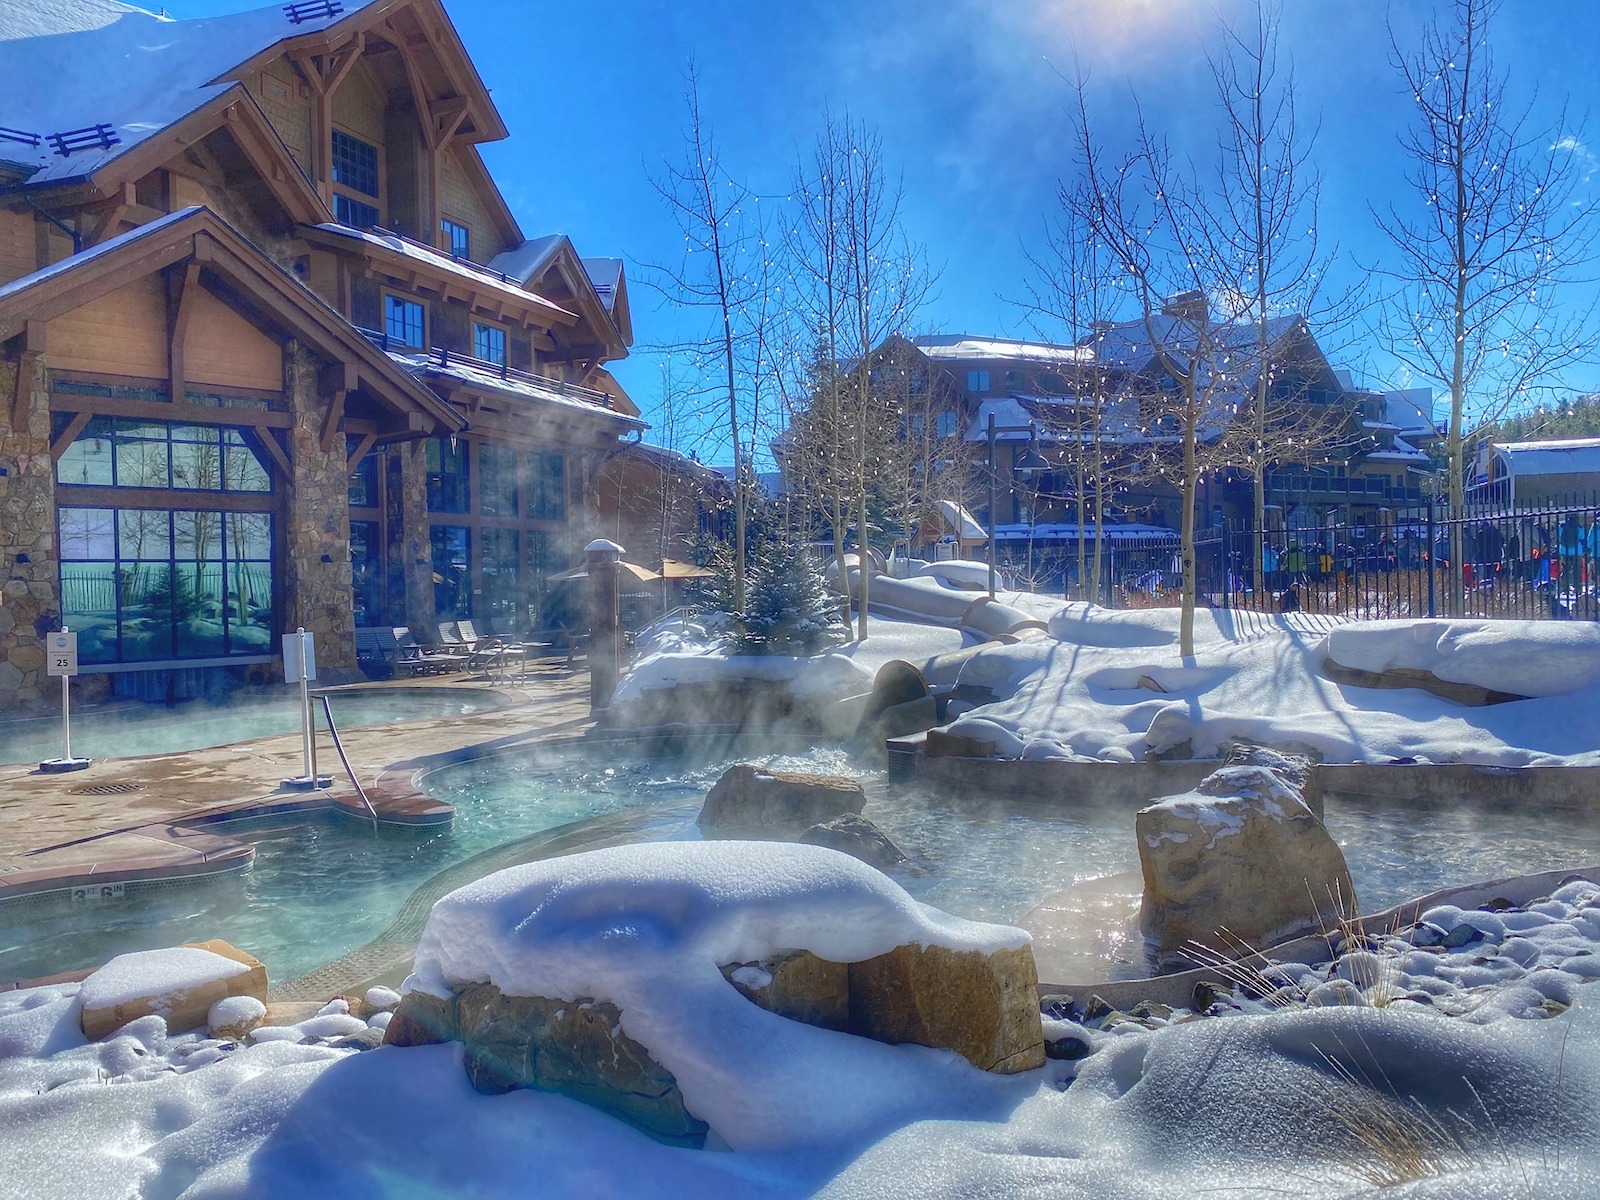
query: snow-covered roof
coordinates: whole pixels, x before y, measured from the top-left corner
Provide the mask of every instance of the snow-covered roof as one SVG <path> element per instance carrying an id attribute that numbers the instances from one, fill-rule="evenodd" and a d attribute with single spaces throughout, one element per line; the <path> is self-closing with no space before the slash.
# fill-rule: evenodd
<path id="1" fill-rule="evenodd" d="M 281 4 L 245 12 L 178 21 L 111 0 L 8 0 L 0 6 L 0 80 L 6 81 L 0 100 L 0 127 L 40 137 L 38 146 L 0 137 L 0 157 L 35 167 L 30 184 L 85 177 L 237 84 L 210 82 L 282 39 L 322 31 L 375 0 L 346 0 L 336 15 L 311 16 L 295 24 Z M 62 157 L 49 139 L 52 134 L 91 129 L 106 126 L 115 145 L 100 143 Z"/>
<path id="2" fill-rule="evenodd" d="M 1195 354 L 1202 330 L 1195 322 L 1165 314 L 1155 314 L 1147 326 L 1143 318 L 1099 325 L 1081 344 L 1081 348 L 1092 351 L 1100 365 L 1138 372 L 1148 368 L 1156 359 L 1156 346 L 1162 346 L 1170 356 L 1185 359 Z M 1259 335 L 1254 323 L 1212 324 L 1204 330 L 1213 348 L 1220 348 L 1233 362 L 1230 367 L 1243 378 L 1252 378 Z M 1269 345 L 1277 343 L 1303 319 L 1297 313 L 1269 319 L 1266 323 L 1266 334 Z M 1214 350 L 1208 352 L 1207 358 L 1217 357 Z"/>
<path id="3" fill-rule="evenodd" d="M 955 335 L 927 335 L 914 337 L 911 342 L 929 358 L 938 361 L 993 359 L 1007 359 L 1022 362 L 1076 362 L 1088 357 L 1082 348 L 1075 346 L 959 334 Z"/>
<path id="4" fill-rule="evenodd" d="M 525 306 L 541 308 L 576 321 L 575 314 L 503 277 L 497 270 L 461 260 L 417 242 L 393 234 L 359 230 L 337 223 L 322 223 L 316 227 L 327 233 L 385 249 L 402 256 L 428 265 L 439 271 L 454 275 L 470 282 L 474 288 L 495 292 Z"/>
<path id="5" fill-rule="evenodd" d="M 1434 394 L 1431 388 L 1417 388 L 1385 391 L 1383 417 L 1385 421 L 1399 427 L 1401 431 L 1411 436 L 1437 436 L 1438 431 L 1434 416 Z"/>
<path id="6" fill-rule="evenodd" d="M 1494 443 L 1494 454 L 1505 463 L 1508 474 L 1515 477 L 1561 475 L 1591 475 L 1600 479 L 1600 438 L 1573 439 Z"/>
<path id="7" fill-rule="evenodd" d="M 583 258 L 581 263 L 592 284 L 608 311 L 614 311 L 618 287 L 622 276 L 624 264 L 621 258 Z"/>
<path id="8" fill-rule="evenodd" d="M 938 500 L 936 506 L 948 527 L 962 540 L 985 540 L 987 535 L 984 529 L 964 507 L 950 500 Z"/>
<path id="9" fill-rule="evenodd" d="M 534 277 L 555 255 L 568 240 L 564 234 L 555 234 L 527 240 L 518 246 L 495 255 L 488 264 L 490 268 L 524 284 Z"/>
<path id="10" fill-rule="evenodd" d="M 592 418 L 598 417 L 614 421 L 629 429 L 644 429 L 644 422 L 606 407 L 609 397 L 561 385 L 558 381 L 542 381 L 535 377 L 518 374 L 503 377 L 494 370 L 486 370 L 461 359 L 451 358 L 444 364 L 433 354 L 390 352 L 388 356 L 418 379 L 451 379 L 482 391 L 555 405 Z"/>
<path id="11" fill-rule="evenodd" d="M 1411 463 L 1427 463 L 1431 461 L 1428 455 L 1415 447 L 1399 436 L 1393 439 L 1391 448 L 1371 452 L 1365 456 L 1368 460 L 1391 461 L 1399 461 Z"/>
<path id="12" fill-rule="evenodd" d="M 1017 523 L 996 525 L 996 541 L 1041 540 L 1077 540 L 1079 527 L 1074 523 L 1044 523 L 1034 524 Z M 1180 534 L 1169 527 L 1136 523 L 1105 524 L 1101 530 L 1101 536 L 1105 541 L 1122 542 L 1149 539 L 1176 539 Z M 1084 536 L 1091 539 L 1096 531 L 1092 525 L 1085 525 Z"/>

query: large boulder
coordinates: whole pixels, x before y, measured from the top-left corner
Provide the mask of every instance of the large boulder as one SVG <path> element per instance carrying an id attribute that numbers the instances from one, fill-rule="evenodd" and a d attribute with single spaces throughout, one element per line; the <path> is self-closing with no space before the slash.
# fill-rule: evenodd
<path id="1" fill-rule="evenodd" d="M 824 959 L 804 950 L 757 962 L 729 964 L 722 967 L 723 975 L 744 995 L 762 1008 L 795 1021 L 841 1031 L 849 1029 L 849 981 L 847 965 Z"/>
<path id="2" fill-rule="evenodd" d="M 909 1043 L 954 1050 L 983 1070 L 1010 1074 L 1043 1066 L 1045 1054 L 1037 991 L 1037 974 L 1030 946 L 991 952 L 955 951 L 939 946 L 903 945 L 884 955 L 849 965 L 849 1032 L 892 1044 Z"/>
<path id="3" fill-rule="evenodd" d="M 613 1004 L 591 1000 L 563 1001 L 540 997 L 505 996 L 491 984 L 472 984 L 455 999 L 467 1077 L 478 1091 L 493 1093 L 520 1087 L 552 1091 L 587 1103 L 629 1121 L 663 1139 L 692 1145 L 702 1144 L 707 1126 L 688 1112 L 674 1076 L 652 1058 L 646 1048 L 620 1031 L 621 1013 Z"/>
<path id="4" fill-rule="evenodd" d="M 1161 800 L 1136 814 L 1135 825 L 1144 883 L 1140 925 L 1162 967 L 1189 966 L 1208 953 L 1231 957 L 1308 933 L 1321 932 L 1358 913 L 1353 887 L 1343 854 L 1295 785 L 1265 766 L 1243 765 L 1220 768 L 1191 792 Z"/>
<path id="5" fill-rule="evenodd" d="M 164 1017 L 169 1032 L 175 1033 L 205 1025 L 212 1005 L 231 996 L 249 996 L 265 1002 L 267 990 L 267 969 L 253 957 L 223 941 L 215 940 L 176 948 L 128 953 L 115 958 L 83 980 L 80 992 L 82 1032 L 90 1039 L 100 1039 L 138 1018 L 154 1014 Z"/>
<path id="6" fill-rule="evenodd" d="M 1307 755 L 1286 753 L 1263 745 L 1241 740 L 1225 744 L 1222 748 L 1224 766 L 1255 766 L 1267 768 L 1300 794 L 1307 806 L 1320 819 L 1325 815 L 1320 784 L 1315 768 L 1315 760 Z"/>
<path id="7" fill-rule="evenodd" d="M 775 770 L 748 764 L 737 764 L 726 771 L 708 793 L 696 824 L 710 836 L 759 836 L 793 840 L 813 826 L 846 813 L 859 814 L 866 801 L 860 782 L 848 777 Z"/>
<path id="8" fill-rule="evenodd" d="M 887 870 L 903 865 L 906 861 L 906 856 L 886 833 L 872 821 L 855 813 L 847 813 L 831 820 L 819 823 L 806 830 L 799 838 L 800 843 L 821 846 L 845 853 L 881 870 Z"/>

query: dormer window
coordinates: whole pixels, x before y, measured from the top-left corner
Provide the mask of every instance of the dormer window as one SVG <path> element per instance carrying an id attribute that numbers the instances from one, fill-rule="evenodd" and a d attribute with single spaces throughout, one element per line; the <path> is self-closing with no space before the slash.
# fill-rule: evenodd
<path id="1" fill-rule="evenodd" d="M 466 260 L 470 260 L 470 228 L 464 224 L 446 217 L 441 219 L 441 231 L 443 245 L 454 258 Z"/>
<path id="2" fill-rule="evenodd" d="M 331 155 L 334 215 L 339 222 L 354 228 L 363 229 L 380 224 L 382 219 L 381 205 L 362 199 L 367 196 L 373 201 L 381 201 L 379 148 L 336 128 L 331 134 Z"/>

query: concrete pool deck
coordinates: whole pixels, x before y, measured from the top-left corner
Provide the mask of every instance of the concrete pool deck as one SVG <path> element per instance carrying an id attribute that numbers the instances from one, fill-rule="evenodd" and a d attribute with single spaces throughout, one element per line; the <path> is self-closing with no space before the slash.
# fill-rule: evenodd
<path id="1" fill-rule="evenodd" d="M 335 780 L 330 790 L 309 794 L 284 791 L 281 780 L 302 772 L 302 744 L 298 732 L 187 752 L 139 758 L 96 760 L 86 771 L 52 776 L 27 765 L 0 766 L 0 900 L 47 891 L 114 887 L 123 882 L 210 874 L 247 867 L 253 855 L 248 846 L 204 829 L 210 821 L 259 812 L 335 806 L 356 816 L 366 816 L 325 732 L 318 739 L 318 769 Z M 497 693 L 505 705 L 488 711 L 339 730 L 352 766 L 384 819 L 401 824 L 426 824 L 448 819 L 449 807 L 417 793 L 410 785 L 414 773 L 472 750 L 501 750 L 583 732 L 590 726 L 588 670 L 552 666 L 529 670 L 525 679 L 507 683 L 468 674 L 354 685 L 358 689 L 440 689 Z"/>

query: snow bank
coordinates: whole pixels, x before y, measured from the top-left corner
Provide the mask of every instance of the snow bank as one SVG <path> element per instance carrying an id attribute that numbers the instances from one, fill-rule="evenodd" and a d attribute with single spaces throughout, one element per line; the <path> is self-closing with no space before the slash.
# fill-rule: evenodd
<path id="1" fill-rule="evenodd" d="M 890 660 L 920 661 L 961 648 L 967 643 L 958 630 L 874 617 L 869 619 L 867 640 L 838 647 L 827 653 L 808 657 L 731 655 L 713 636 L 700 641 L 689 625 L 663 634 L 658 641 L 660 649 L 641 658 L 619 683 L 614 702 L 624 704 L 637 699 L 646 691 L 691 684 L 748 680 L 789 683 L 795 695 L 841 699 L 869 692 L 877 671 Z"/>
<path id="2" fill-rule="evenodd" d="M 1398 668 L 1428 672 L 1443 680 L 1480 686 L 1495 691 L 1531 697 L 1563 695 L 1589 688 L 1600 682 L 1600 625 L 1581 622 L 1420 620 L 1369 622 L 1332 630 L 1323 641 L 1322 654 L 1340 665 L 1376 673 Z"/>
<path id="3" fill-rule="evenodd" d="M 844 854 L 808 845 L 759 842 L 645 843 L 514 867 L 468 885 L 435 903 L 407 986 L 443 996 L 474 982 L 492 982 L 503 994 L 612 1002 L 622 1011 L 621 1028 L 676 1076 L 687 1106 L 735 1149 L 780 1148 L 857 1135 L 904 1105 L 903 1090 L 931 1086 L 928 1071 L 948 1062 L 950 1052 L 882 1045 L 786 1020 L 749 1003 L 721 976 L 721 964 L 756 961 L 803 948 L 834 962 L 860 962 L 909 943 L 985 953 L 1027 945 L 1029 935 L 1015 928 L 966 921 L 920 904 L 885 876 Z"/>
<path id="4" fill-rule="evenodd" d="M 1110 611 L 1075 603 L 1061 608 L 1049 622 L 1053 640 L 983 648 L 962 667 L 961 681 L 991 688 L 998 700 L 966 711 L 949 727 L 954 732 L 998 743 L 1003 757 L 1139 760 L 1152 753 L 1214 758 L 1227 743 L 1242 739 L 1340 762 L 1419 761 L 1504 766 L 1600 763 L 1600 627 L 1557 622 L 1445 621 L 1342 623 L 1304 613 L 1271 616 L 1205 611 L 1196 613 L 1196 655 L 1186 660 L 1176 655 L 1177 610 Z M 1369 689 L 1335 684 L 1321 672 L 1328 657 L 1346 666 L 1376 671 L 1399 665 L 1534 698 L 1485 707 L 1468 707 L 1417 689 Z"/>

